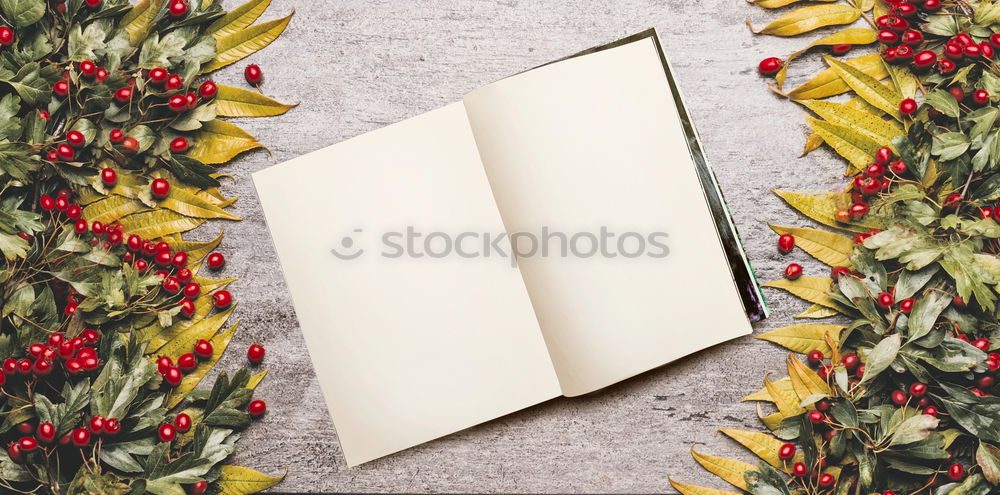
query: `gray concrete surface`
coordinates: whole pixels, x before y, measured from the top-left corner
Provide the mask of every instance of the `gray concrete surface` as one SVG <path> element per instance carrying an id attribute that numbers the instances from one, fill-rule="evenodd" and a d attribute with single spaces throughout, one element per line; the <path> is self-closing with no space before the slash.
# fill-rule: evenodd
<path id="1" fill-rule="evenodd" d="M 254 171 L 453 102 L 472 89 L 530 67 L 655 26 L 659 34 L 760 278 L 775 279 L 792 259 L 817 274 L 821 268 L 802 253 L 780 256 L 767 224 L 808 225 L 768 191 L 772 188 L 829 189 L 840 183 L 842 165 L 826 149 L 797 160 L 806 135 L 800 107 L 770 93 L 755 72 L 756 62 L 767 56 L 783 57 L 811 40 L 754 36 L 743 23 L 747 16 L 759 24 L 779 15 L 737 0 L 597 0 L 570 2 L 509 0 L 371 1 L 274 0 L 268 19 L 296 8 L 296 17 L 282 38 L 247 61 L 259 64 L 266 74 L 265 94 L 302 105 L 282 117 L 239 121 L 271 150 L 245 154 L 225 170 L 237 179 L 225 191 L 241 196 L 234 209 L 246 221 L 208 224 L 197 231 L 204 238 L 224 228 L 227 235 L 221 250 L 229 258 L 225 275 L 241 277 L 231 289 L 240 303 L 236 313 L 242 327 L 223 363 L 232 368 L 244 362 L 241 352 L 253 341 L 267 345 L 270 374 L 257 393 L 269 403 L 270 413 L 245 434 L 233 462 L 273 474 L 289 473 L 276 492 L 672 492 L 666 477 L 726 489 L 726 485 L 701 470 L 688 454 L 692 445 L 705 452 L 753 460 L 751 455 L 715 431 L 725 427 L 758 428 L 753 404 L 737 402 L 743 395 L 760 387 L 763 373 L 783 370 L 783 351 L 750 336 L 703 352 L 588 397 L 557 400 L 357 468 L 345 468 L 249 176 Z M 774 315 L 757 332 L 785 325 L 806 305 L 770 289 L 766 290 Z M 820 65 L 814 53 L 792 69 L 791 82 L 800 82 Z M 227 84 L 241 84 L 243 63 L 220 72 L 214 79 Z"/>

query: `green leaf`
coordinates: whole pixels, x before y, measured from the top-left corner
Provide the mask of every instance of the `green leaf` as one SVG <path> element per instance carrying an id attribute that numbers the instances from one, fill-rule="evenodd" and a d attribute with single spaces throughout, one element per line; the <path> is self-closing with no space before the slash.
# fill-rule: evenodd
<path id="1" fill-rule="evenodd" d="M 981 441 L 975 455 L 975 460 L 980 467 L 985 478 L 993 485 L 1000 485 L 1000 448 L 990 444 Z"/>
<path id="2" fill-rule="evenodd" d="M 945 391 L 947 395 L 935 396 L 938 402 L 942 404 L 952 419 L 972 434 L 987 442 L 1000 442 L 1000 404 L 983 402 L 976 396 L 964 389 L 943 382 L 939 383 Z"/>
<path id="3" fill-rule="evenodd" d="M 931 152 L 933 155 L 938 156 L 940 160 L 945 161 L 952 160 L 964 154 L 969 148 L 971 143 L 969 139 L 965 134 L 958 132 L 949 132 L 946 133 L 934 135 L 932 143 Z"/>
<path id="4" fill-rule="evenodd" d="M 46 2 L 43 0 L 0 0 L 0 5 L 6 18 L 13 21 L 16 26 L 22 27 L 29 26 L 37 22 L 44 16 L 46 8 Z"/>
<path id="5" fill-rule="evenodd" d="M 908 336 L 909 340 L 916 340 L 921 338 L 929 333 L 935 324 L 942 311 L 951 303 L 951 297 L 939 291 L 929 291 L 927 294 L 915 300 L 908 321 Z"/>
<path id="6" fill-rule="evenodd" d="M 869 382 L 875 378 L 890 366 L 898 353 L 901 346 L 901 339 L 899 334 L 893 334 L 882 340 L 872 348 L 867 357 L 865 364 L 865 373 L 861 380 L 862 384 Z"/>
<path id="7" fill-rule="evenodd" d="M 14 89 L 29 106 L 39 107 L 48 102 L 51 96 L 51 89 L 49 83 L 41 77 L 40 70 L 40 66 L 36 61 L 22 66 L 17 73 L 10 77 L 0 79 L 11 85 Z"/>
<path id="8" fill-rule="evenodd" d="M 958 102 L 950 92 L 940 89 L 929 92 L 925 97 L 925 102 L 943 114 L 949 117 L 956 118 L 960 115 L 960 110 Z"/>
<path id="9" fill-rule="evenodd" d="M 906 420 L 897 428 L 893 434 L 890 446 L 904 445 L 919 442 L 927 438 L 933 430 L 937 428 L 939 421 L 937 417 L 925 414 L 918 414 Z"/>

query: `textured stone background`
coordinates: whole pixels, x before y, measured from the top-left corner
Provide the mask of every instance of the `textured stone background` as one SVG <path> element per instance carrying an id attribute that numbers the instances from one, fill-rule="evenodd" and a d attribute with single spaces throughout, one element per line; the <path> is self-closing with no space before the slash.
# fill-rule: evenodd
<path id="1" fill-rule="evenodd" d="M 396 0 L 274 0 L 268 19 L 296 8 L 296 17 L 282 38 L 250 59 L 266 72 L 265 94 L 302 105 L 281 117 L 240 122 L 271 150 L 246 154 L 226 169 L 237 181 L 226 190 L 241 197 L 234 207 L 245 222 L 209 224 L 198 231 L 205 238 L 224 228 L 227 235 L 221 251 L 230 259 L 225 275 L 241 277 L 232 289 L 240 303 L 236 313 L 242 324 L 233 346 L 240 350 L 256 340 L 267 345 L 270 374 L 257 393 L 269 403 L 270 413 L 245 435 L 234 461 L 272 474 L 289 473 L 277 492 L 670 492 L 667 475 L 686 482 L 725 488 L 724 484 L 701 470 L 688 455 L 692 445 L 707 453 L 753 459 L 715 430 L 726 427 L 758 428 L 753 405 L 738 399 L 761 386 L 763 373 L 783 370 L 783 351 L 750 336 L 703 352 L 588 397 L 554 400 L 539 406 L 357 468 L 345 468 L 249 176 L 251 172 L 453 102 L 472 89 L 542 63 L 655 26 L 658 31 L 708 155 L 715 168 L 760 279 L 772 280 L 793 260 L 803 263 L 808 273 L 822 269 L 800 252 L 784 257 L 777 254 L 768 224 L 807 225 L 768 191 L 772 188 L 829 189 L 836 185 L 843 166 L 825 149 L 798 160 L 806 134 L 800 107 L 770 93 L 755 72 L 756 62 L 767 56 L 786 56 L 808 40 L 753 36 L 744 24 L 745 17 L 761 24 L 779 15 L 737 0 L 601 0 L 568 2 L 507 0 L 454 0 L 404 2 Z M 806 305 L 767 288 L 773 316 L 756 329 L 762 331 L 789 324 Z M 799 82 L 819 66 L 817 53 L 792 68 L 791 83 Z M 241 84 L 242 63 L 215 76 L 222 83 Z M 244 359 L 234 351 L 223 362 L 235 368 Z"/>

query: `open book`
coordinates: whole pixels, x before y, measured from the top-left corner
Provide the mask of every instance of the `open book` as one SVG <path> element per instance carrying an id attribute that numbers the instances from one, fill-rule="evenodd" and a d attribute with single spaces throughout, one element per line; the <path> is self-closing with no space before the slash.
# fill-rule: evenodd
<path id="1" fill-rule="evenodd" d="M 471 92 L 459 102 L 255 173 L 253 177 L 321 387 L 349 465 L 356 465 L 557 397 L 589 393 L 708 347 L 751 332 L 750 321 L 764 318 L 766 310 L 713 176 L 707 165 L 653 30 L 516 75 Z"/>

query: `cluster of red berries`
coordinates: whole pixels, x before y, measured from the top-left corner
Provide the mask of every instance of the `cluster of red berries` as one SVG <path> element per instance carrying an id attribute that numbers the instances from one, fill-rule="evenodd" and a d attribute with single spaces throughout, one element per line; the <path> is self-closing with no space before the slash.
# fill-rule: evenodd
<path id="1" fill-rule="evenodd" d="M 27 351 L 28 356 L 19 360 L 11 358 L 5 360 L 0 371 L 0 386 L 6 385 L 7 380 L 17 377 L 27 378 L 31 377 L 38 378 L 50 375 L 56 368 L 61 359 L 65 373 L 73 376 L 95 370 L 99 367 L 99 357 L 95 348 L 90 346 L 100 341 L 100 334 L 93 329 L 86 329 L 78 336 L 68 339 L 61 333 L 54 333 L 49 336 L 46 343 L 34 343 L 28 346 Z"/>
<path id="2" fill-rule="evenodd" d="M 833 488 L 836 482 L 836 477 L 830 473 L 821 473 L 826 466 L 826 457 L 821 453 L 817 459 L 815 469 L 811 469 L 804 462 L 798 461 L 791 464 L 791 473 L 799 478 L 813 477 L 820 488 L 825 491 Z M 808 419 L 817 428 L 822 429 L 823 438 L 828 442 L 837 434 L 837 429 L 823 427 L 829 423 L 826 413 L 832 405 L 829 400 L 823 399 L 815 404 L 816 408 L 807 414 Z M 797 449 L 793 443 L 785 443 L 779 447 L 778 454 L 779 459 L 786 463 L 793 460 L 796 455 Z"/>
<path id="3" fill-rule="evenodd" d="M 92 438 L 96 436 L 112 437 L 121 432 L 122 428 L 120 421 L 114 417 L 106 419 L 100 416 L 94 416 L 83 426 L 70 430 L 56 440 L 57 431 L 52 423 L 44 422 L 35 427 L 31 423 L 25 422 L 16 426 L 17 431 L 24 436 L 8 445 L 7 452 L 11 460 L 17 464 L 25 464 L 27 454 L 41 448 L 45 450 L 71 444 L 76 447 L 81 448 L 88 446 L 91 442 Z"/>

